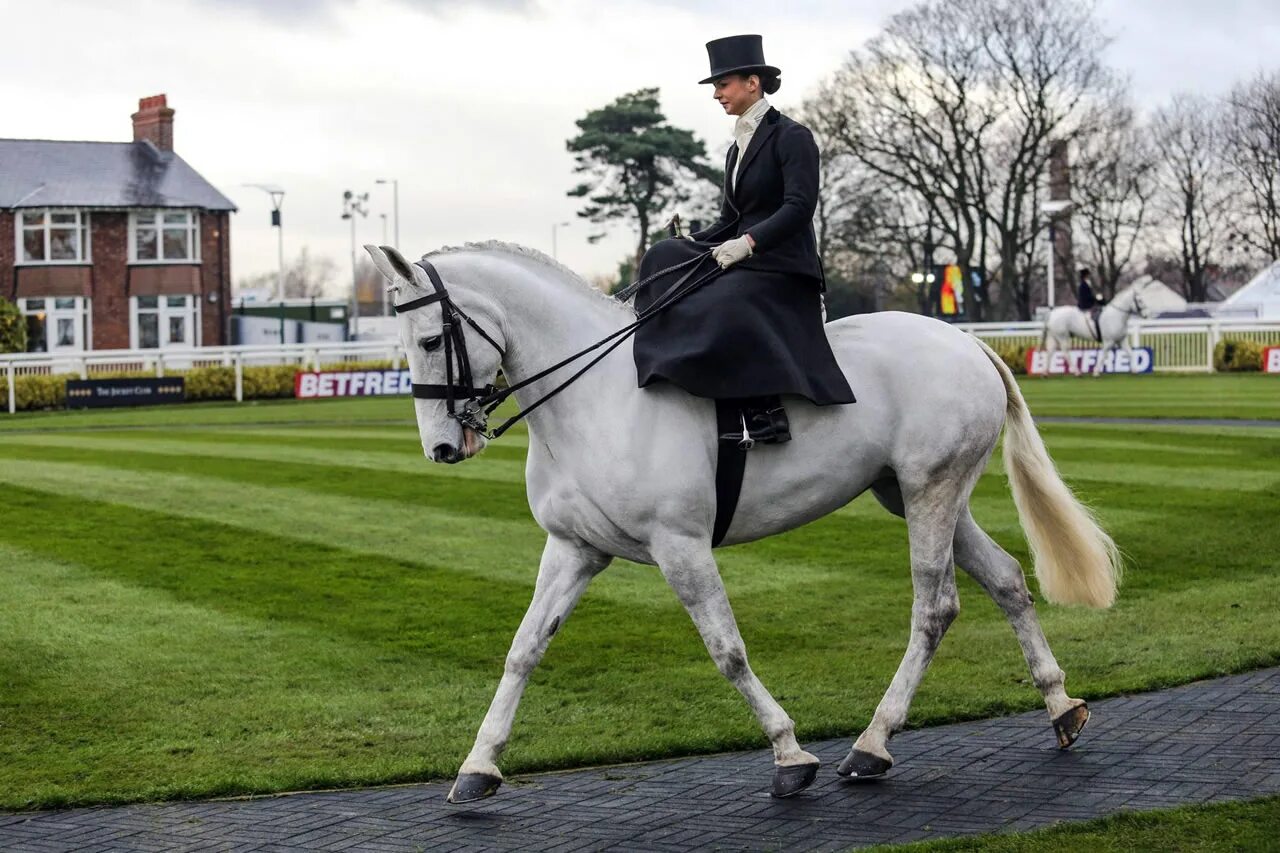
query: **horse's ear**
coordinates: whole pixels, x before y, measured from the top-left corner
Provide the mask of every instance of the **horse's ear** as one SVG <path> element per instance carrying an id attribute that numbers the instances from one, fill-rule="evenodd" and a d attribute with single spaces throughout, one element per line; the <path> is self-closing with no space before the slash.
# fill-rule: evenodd
<path id="1" fill-rule="evenodd" d="M 420 268 L 413 264 L 410 264 L 396 248 L 388 246 L 379 247 L 385 255 L 398 277 L 410 283 L 429 290 L 432 289 L 428 280 L 423 282 Z"/>
<path id="2" fill-rule="evenodd" d="M 375 266 L 382 275 L 392 284 L 409 283 L 413 281 L 411 274 L 401 274 L 385 251 L 381 248 L 367 243 L 364 247 L 369 254 Z"/>

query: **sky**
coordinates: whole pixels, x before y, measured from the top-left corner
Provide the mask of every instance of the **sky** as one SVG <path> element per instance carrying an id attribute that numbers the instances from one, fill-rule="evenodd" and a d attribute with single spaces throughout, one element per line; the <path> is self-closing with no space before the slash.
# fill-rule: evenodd
<path id="1" fill-rule="evenodd" d="M 128 141 L 138 98 L 164 92 L 175 111 L 175 150 L 240 208 L 232 221 L 232 269 L 235 280 L 277 270 L 269 197 L 250 183 L 283 187 L 284 249 L 289 258 L 304 246 L 339 263 L 338 291 L 349 284 L 351 230 L 342 218 L 342 192 L 369 193 L 369 216 L 356 221 L 356 244 L 395 239 L 391 186 L 374 183 L 379 178 L 399 181 L 399 247 L 409 256 L 471 240 L 503 239 L 551 252 L 554 230 L 558 258 L 585 276 L 611 273 L 634 246 L 634 236 L 621 224 L 594 245 L 586 239 L 600 229 L 575 215 L 580 201 L 565 194 L 577 182 L 565 141 L 576 133 L 575 120 L 626 92 L 657 86 L 667 119 L 705 140 L 714 162 L 727 150 L 732 124 L 697 81 L 707 74 L 706 40 L 742 32 L 762 33 L 767 60 L 782 69 L 783 88 L 769 100 L 784 112 L 794 109 L 893 13 L 911 6 L 909 0 L 669 1 L 659 0 L 210 0 L 0 0 L 5 47 L 0 53 L 0 137 Z M 1097 0 L 1098 15 L 1112 40 L 1105 52 L 1113 67 L 1129 77 L 1139 108 L 1152 109 L 1179 90 L 1217 96 L 1258 71 L 1280 69 L 1280 3 L 1269 0 Z"/>

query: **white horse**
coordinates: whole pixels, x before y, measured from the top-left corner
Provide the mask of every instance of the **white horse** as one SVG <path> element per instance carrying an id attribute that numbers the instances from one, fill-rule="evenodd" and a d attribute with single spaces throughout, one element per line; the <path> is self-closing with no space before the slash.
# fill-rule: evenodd
<path id="1" fill-rule="evenodd" d="M 1049 312 L 1042 337 L 1041 348 L 1050 354 L 1059 350 L 1066 352 L 1072 349 L 1072 337 L 1100 341 L 1101 347 L 1093 371 L 1094 376 L 1101 373 L 1107 353 L 1122 347 L 1128 355 L 1132 354 L 1127 332 L 1129 320 L 1133 315 L 1148 316 L 1147 310 L 1140 298 L 1140 293 L 1151 280 L 1136 284 L 1119 292 L 1100 312 L 1096 331 L 1088 312 L 1071 305 L 1056 307 Z"/>
<path id="2" fill-rule="evenodd" d="M 953 565 L 965 569 L 1002 608 L 1015 631 L 1062 747 L 1070 746 L 1089 716 L 1084 702 L 1064 692 L 1064 675 L 1045 640 L 1020 565 L 973 521 L 968 500 L 1005 426 L 1005 465 L 1043 594 L 1049 601 L 1108 607 L 1114 600 L 1120 564 L 1115 545 L 1057 475 L 1010 370 L 984 343 L 941 322 L 911 314 L 881 312 L 828 323 L 826 332 L 859 402 L 824 408 L 789 400 L 793 442 L 750 451 L 737 511 L 723 544 L 746 542 L 789 530 L 828 514 L 870 488 L 885 509 L 907 519 L 914 598 L 906 653 L 872 719 L 836 772 L 847 778 L 874 778 L 891 768 L 888 738 L 906 723 L 909 704 L 942 637 L 959 610 Z M 798 745 L 793 722 L 753 673 L 712 553 L 717 441 L 714 404 L 669 385 L 639 389 L 628 342 L 528 417 L 527 489 L 530 507 L 547 538 L 531 602 L 514 638 L 495 696 L 448 797 L 453 803 L 492 795 L 503 780 L 497 765 L 529 675 L 593 578 L 616 557 L 657 565 L 695 623 L 717 668 L 742 693 L 772 744 L 775 760 L 773 794 L 788 797 L 812 783 L 820 761 Z M 451 298 L 493 341 L 462 325 L 476 384 L 491 381 L 500 367 L 513 385 L 634 320 L 632 309 L 601 294 L 564 267 L 536 251 L 488 242 L 428 254 Z M 433 303 L 399 314 L 400 332 L 415 383 L 441 385 L 446 375 L 441 304 Z M 450 416 L 440 399 L 414 399 L 423 452 L 434 461 L 461 461 L 482 450 L 485 439 Z M 422 268 L 408 264 L 393 250 L 365 246 L 402 307 L 431 296 L 435 289 Z M 523 389 L 516 400 L 527 406 L 560 381 L 556 375 Z"/>

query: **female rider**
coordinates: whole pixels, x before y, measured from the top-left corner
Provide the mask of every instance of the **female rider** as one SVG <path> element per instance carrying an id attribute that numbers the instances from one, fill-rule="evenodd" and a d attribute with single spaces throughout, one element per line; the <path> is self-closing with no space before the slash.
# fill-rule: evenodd
<path id="1" fill-rule="evenodd" d="M 714 85 L 713 95 L 726 114 L 736 116 L 733 144 L 727 154 L 721 213 L 716 222 L 684 239 L 663 240 L 648 249 L 638 270 L 641 279 L 686 260 L 692 262 L 647 284 L 635 298 L 638 312 L 650 307 L 696 264 L 691 281 L 716 263 L 724 271 L 638 329 L 634 350 L 640 387 L 664 379 L 698 396 L 716 399 L 721 439 L 747 449 L 758 443 L 782 443 L 791 438 L 781 395 L 799 395 L 818 405 L 849 404 L 856 400 L 830 349 L 823 325 L 821 297 L 825 284 L 812 224 L 818 193 L 819 154 L 810 130 L 772 108 L 764 97 L 780 89 L 780 69 L 765 63 L 760 35 L 739 35 L 707 42 L 711 74 L 700 83 Z M 696 263 L 691 259 L 710 250 L 712 256 Z"/>

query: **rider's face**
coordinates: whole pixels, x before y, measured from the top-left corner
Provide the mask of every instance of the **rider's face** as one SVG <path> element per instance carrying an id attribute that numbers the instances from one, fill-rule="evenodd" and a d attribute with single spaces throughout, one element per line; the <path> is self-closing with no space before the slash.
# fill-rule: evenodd
<path id="1" fill-rule="evenodd" d="M 713 96 L 722 106 L 726 114 L 737 116 L 744 114 L 761 97 L 760 78 L 756 75 L 744 75 L 734 74 L 715 80 Z"/>

